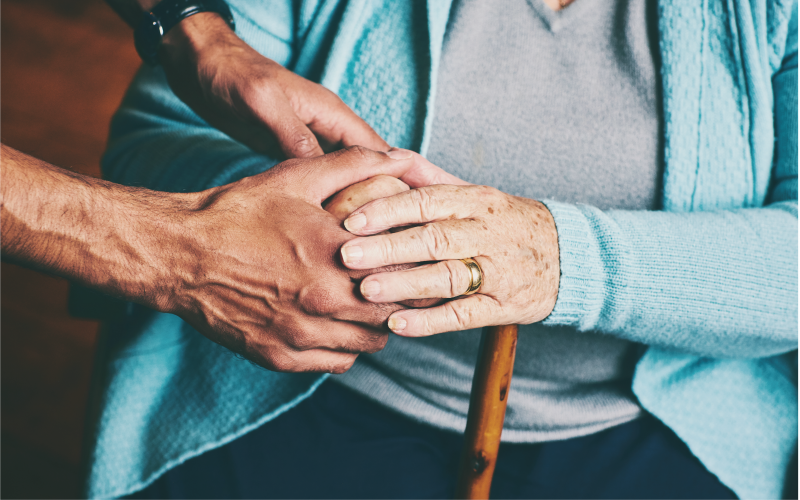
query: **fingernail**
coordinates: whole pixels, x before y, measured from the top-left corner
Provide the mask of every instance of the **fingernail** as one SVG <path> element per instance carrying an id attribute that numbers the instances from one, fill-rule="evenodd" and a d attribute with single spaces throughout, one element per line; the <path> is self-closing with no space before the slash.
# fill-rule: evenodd
<path id="1" fill-rule="evenodd" d="M 399 333 L 403 331 L 407 325 L 407 321 L 400 317 L 390 317 L 388 321 L 388 327 L 395 333 Z"/>
<path id="2" fill-rule="evenodd" d="M 343 260 L 345 264 L 357 264 L 362 259 L 363 255 L 363 251 L 361 247 L 357 245 L 348 245 L 343 247 L 342 247 L 341 251 Z"/>
<path id="3" fill-rule="evenodd" d="M 362 213 L 353 215 L 348 218 L 344 221 L 344 225 L 347 230 L 352 232 L 357 231 L 361 229 L 366 226 L 367 223 L 366 216 Z"/>
<path id="4" fill-rule="evenodd" d="M 373 297 L 377 295 L 381 292 L 381 286 L 379 282 L 375 280 L 368 280 L 362 281 L 361 288 L 361 292 L 364 297 L 367 298 Z"/>
<path id="5" fill-rule="evenodd" d="M 402 149 L 396 148 L 391 148 L 386 154 L 391 158 L 395 160 L 401 160 L 410 158 L 413 154 L 413 152 L 409 150 Z"/>

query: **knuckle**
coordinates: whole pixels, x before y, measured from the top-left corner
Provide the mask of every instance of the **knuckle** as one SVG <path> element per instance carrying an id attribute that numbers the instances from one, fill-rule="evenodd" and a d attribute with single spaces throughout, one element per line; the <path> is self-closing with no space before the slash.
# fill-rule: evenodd
<path id="1" fill-rule="evenodd" d="M 446 309 L 448 314 L 449 323 L 457 325 L 459 331 L 464 330 L 469 328 L 470 316 L 467 311 L 465 311 L 463 307 L 453 302 L 449 302 Z"/>
<path id="2" fill-rule="evenodd" d="M 398 247 L 393 239 L 388 237 L 381 237 L 381 243 L 378 247 L 381 260 L 380 263 L 381 265 L 394 262 L 398 256 Z"/>
<path id="3" fill-rule="evenodd" d="M 316 84 L 319 88 L 322 95 L 324 99 L 327 99 L 329 104 L 333 107 L 337 108 L 338 111 L 349 111 L 350 109 L 340 97 L 334 92 L 320 84 Z"/>
<path id="4" fill-rule="evenodd" d="M 298 302 L 302 311 L 308 315 L 325 317 L 329 316 L 341 308 L 343 306 L 341 299 L 329 290 L 318 286 L 303 288 L 298 297 Z"/>
<path id="5" fill-rule="evenodd" d="M 298 156 L 305 157 L 314 154 L 318 147 L 316 139 L 309 131 L 298 130 L 289 138 L 287 146 Z"/>
<path id="6" fill-rule="evenodd" d="M 388 334 L 375 334 L 369 336 L 364 342 L 362 349 L 362 352 L 366 353 L 373 354 L 380 351 L 384 349 L 388 341 Z"/>
<path id="7" fill-rule="evenodd" d="M 309 350 L 317 347 L 316 343 L 313 337 L 303 332 L 298 332 L 287 336 L 286 343 L 293 348 L 299 351 Z"/>
<path id="8" fill-rule="evenodd" d="M 490 290 L 493 292 L 499 290 L 512 290 L 517 287 L 511 284 L 513 280 L 519 279 L 520 274 L 518 270 L 505 266 L 499 267 L 493 258 L 488 256 L 476 256 L 475 259 L 480 267 L 482 280 L 481 293 L 485 293 Z"/>
<path id="9" fill-rule="evenodd" d="M 354 364 L 357 358 L 357 355 L 353 355 L 351 358 L 344 362 L 333 366 L 329 371 L 333 374 L 342 374 L 348 371 Z"/>
<path id="10" fill-rule="evenodd" d="M 420 331 L 423 336 L 428 336 L 436 333 L 430 314 L 424 314 L 419 316 L 418 323 Z"/>
<path id="11" fill-rule="evenodd" d="M 442 290 L 446 290 L 450 297 L 456 297 L 464 293 L 468 286 L 468 279 L 465 275 L 466 267 L 460 261 L 448 260 L 440 263 L 440 265 L 444 267 L 444 272 L 438 274 L 446 281 L 442 285 Z"/>
<path id="12" fill-rule="evenodd" d="M 381 329 L 385 328 L 389 317 L 397 308 L 396 304 L 392 303 L 384 303 L 380 304 L 372 304 L 363 311 L 362 323 L 372 328 Z M 387 340 L 388 338 L 388 331 L 387 333 Z"/>
<path id="13" fill-rule="evenodd" d="M 482 185 L 474 187 L 477 191 L 477 198 L 488 201 L 491 200 L 498 199 L 504 195 L 501 191 L 491 186 Z"/>
<path id="14" fill-rule="evenodd" d="M 279 349 L 270 353 L 265 357 L 270 369 L 280 372 L 292 372 L 297 371 L 298 363 L 297 356 L 284 349 Z"/>
<path id="15" fill-rule="evenodd" d="M 412 191 L 411 200 L 414 206 L 418 209 L 420 221 L 429 221 L 435 218 L 436 216 L 438 205 L 437 199 L 433 191 L 430 187 L 422 187 Z"/>
<path id="16" fill-rule="evenodd" d="M 346 148 L 349 155 L 354 159 L 358 161 L 367 161 L 375 159 L 376 153 L 368 148 L 364 146 L 358 145 L 354 145 Z"/>
<path id="17" fill-rule="evenodd" d="M 450 242 L 446 233 L 436 224 L 427 224 L 422 227 L 422 237 L 427 247 L 430 260 L 443 260 L 445 255 L 448 253 L 450 246 Z"/>

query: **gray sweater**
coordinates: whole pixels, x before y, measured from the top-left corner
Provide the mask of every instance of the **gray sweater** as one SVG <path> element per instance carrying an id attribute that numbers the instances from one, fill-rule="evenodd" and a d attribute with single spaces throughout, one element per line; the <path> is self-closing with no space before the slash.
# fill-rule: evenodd
<path id="1" fill-rule="evenodd" d="M 469 182 L 491 185 L 509 193 L 530 198 L 589 204 L 605 209 L 657 209 L 660 176 L 661 140 L 657 69 L 657 30 L 652 3 L 641 0 L 578 0 L 562 11 L 555 13 L 540 0 L 461 0 L 454 5 L 444 43 L 429 160 Z M 642 412 L 630 390 L 633 367 L 640 351 L 635 344 L 596 333 L 532 325 L 522 326 L 503 437 L 507 442 L 531 442 L 564 439 L 593 433 L 634 419 Z M 468 330 L 419 339 L 392 337 L 383 352 L 361 356 L 349 372 L 333 379 L 388 407 L 424 423 L 463 432 L 480 330 Z"/>

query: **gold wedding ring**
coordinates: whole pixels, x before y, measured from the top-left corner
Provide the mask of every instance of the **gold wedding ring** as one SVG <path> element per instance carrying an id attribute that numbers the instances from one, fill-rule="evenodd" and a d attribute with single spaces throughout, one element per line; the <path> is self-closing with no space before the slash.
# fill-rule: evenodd
<path id="1" fill-rule="evenodd" d="M 480 288 L 482 284 L 483 276 L 482 270 L 478 263 L 472 258 L 467 258 L 465 259 L 460 259 L 467 267 L 470 273 L 470 282 L 466 291 L 460 296 L 467 296 L 476 293 Z"/>

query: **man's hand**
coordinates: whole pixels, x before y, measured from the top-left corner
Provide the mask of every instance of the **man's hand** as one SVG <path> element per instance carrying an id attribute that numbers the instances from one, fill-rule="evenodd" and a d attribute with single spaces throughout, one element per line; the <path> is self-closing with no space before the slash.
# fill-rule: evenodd
<path id="1" fill-rule="evenodd" d="M 280 371 L 322 371 L 341 373 L 350 368 L 359 353 L 373 353 L 383 348 L 388 338 L 386 322 L 389 315 L 402 307 L 394 304 L 372 304 L 362 298 L 357 290 L 360 279 L 369 273 L 348 271 L 338 259 L 338 249 L 353 236 L 342 228 L 340 219 L 322 209 L 321 204 L 336 192 L 376 174 L 400 176 L 415 168 L 415 156 L 406 151 L 394 151 L 389 154 L 403 159 L 392 159 L 389 155 L 355 147 L 317 158 L 287 161 L 262 174 L 202 193 L 194 213 L 181 222 L 182 230 L 188 237 L 175 239 L 180 247 L 172 252 L 169 268 L 171 283 L 158 308 L 179 315 L 212 340 L 267 368 Z"/>
<path id="2" fill-rule="evenodd" d="M 381 350 L 387 339 L 386 320 L 400 305 L 369 303 L 357 294 L 358 281 L 371 271 L 350 271 L 340 263 L 337 248 L 354 237 L 341 227 L 341 218 L 324 211 L 321 204 L 336 192 L 377 175 L 390 175 L 412 185 L 424 179 L 447 179 L 447 175 L 411 151 L 395 150 L 382 154 L 358 146 L 317 158 L 287 161 L 262 174 L 199 193 L 164 193 L 118 185 L 65 171 L 3 146 L 0 156 L 3 182 L 0 186 L 3 258 L 53 273 L 134 302 L 179 315 L 206 336 L 267 368 L 283 371 L 346 371 L 359 353 Z"/>
<path id="3" fill-rule="evenodd" d="M 330 90 L 297 75 L 258 53 L 237 36 L 217 14 L 203 13 L 188 17 L 164 36 L 160 59 L 173 92 L 210 124 L 258 152 L 265 153 L 281 152 L 288 158 L 304 158 L 322 155 L 326 151 L 354 145 L 361 145 L 377 151 L 388 151 L 389 145 Z"/>

